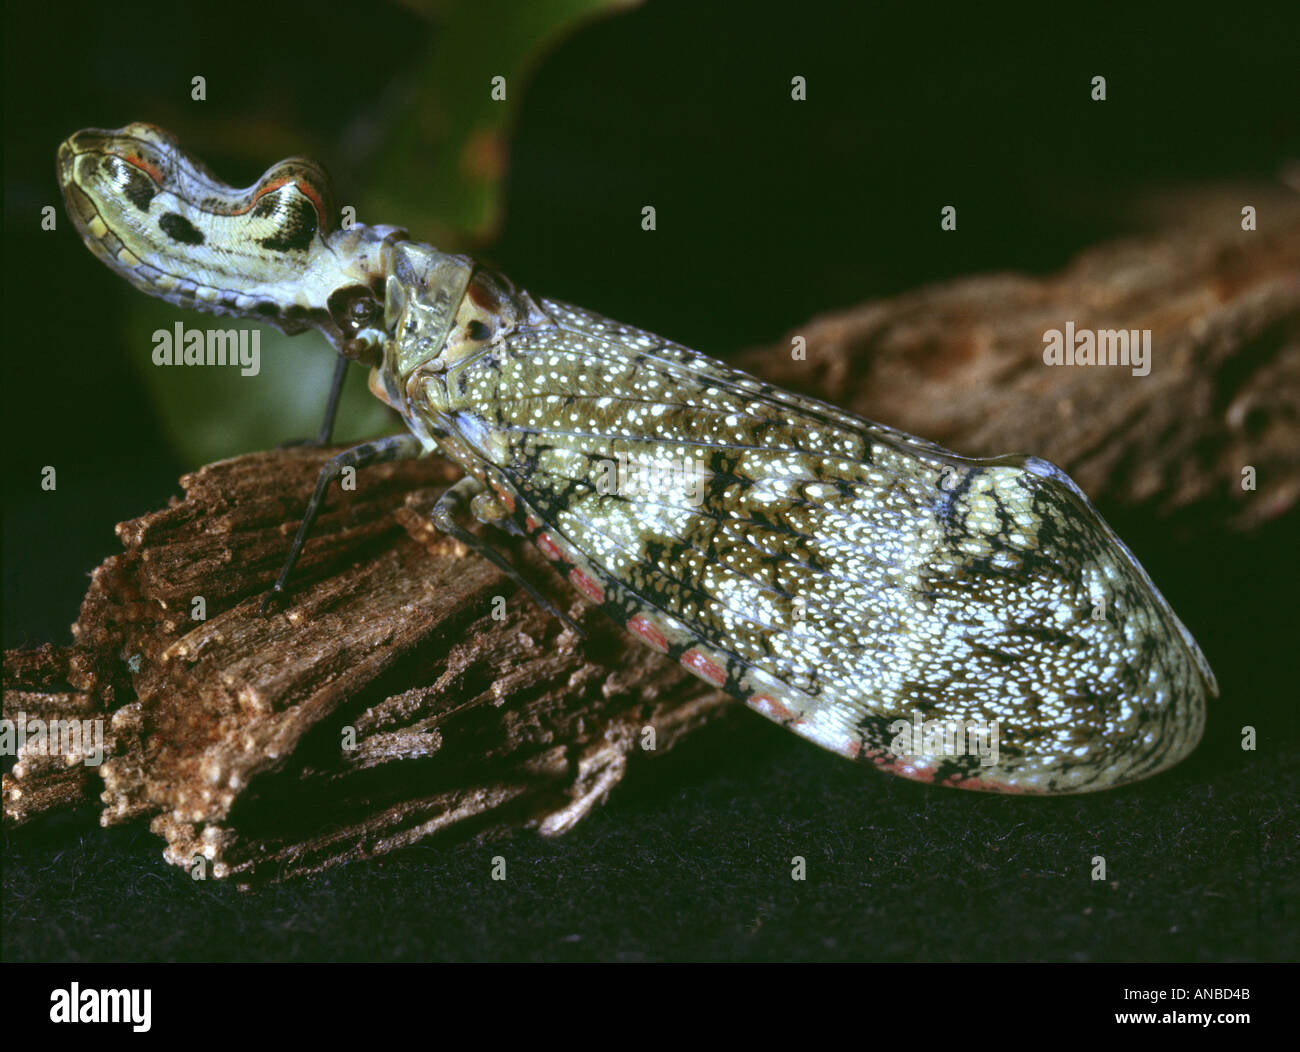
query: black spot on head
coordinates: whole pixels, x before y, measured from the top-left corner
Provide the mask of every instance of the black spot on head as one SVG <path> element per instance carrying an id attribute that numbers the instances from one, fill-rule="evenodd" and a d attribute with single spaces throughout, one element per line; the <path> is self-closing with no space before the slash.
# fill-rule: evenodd
<path id="1" fill-rule="evenodd" d="M 159 224 L 164 233 L 168 235 L 172 240 L 185 244 L 194 245 L 201 245 L 205 241 L 203 234 L 192 225 L 187 219 L 176 213 L 166 213 L 160 219 Z"/>
<path id="2" fill-rule="evenodd" d="M 151 202 L 158 192 L 158 186 L 146 175 L 137 169 L 131 168 L 128 173 L 122 193 L 139 211 L 147 213 Z"/>
<path id="3" fill-rule="evenodd" d="M 310 246 L 318 230 L 318 219 L 315 207 L 304 198 L 289 196 L 290 188 L 286 187 L 263 196 L 253 208 L 252 215 L 256 218 L 275 218 L 277 227 L 272 234 L 259 240 L 259 244 L 268 250 L 284 252 L 306 251 Z"/>
<path id="4" fill-rule="evenodd" d="M 467 335 L 471 340 L 480 341 L 487 340 L 491 334 L 491 330 L 486 324 L 476 319 L 469 322 L 466 328 Z"/>
<path id="5" fill-rule="evenodd" d="M 278 316 L 280 311 L 279 305 L 272 301 L 260 301 L 254 308 L 254 312 L 261 317 L 274 318 Z"/>

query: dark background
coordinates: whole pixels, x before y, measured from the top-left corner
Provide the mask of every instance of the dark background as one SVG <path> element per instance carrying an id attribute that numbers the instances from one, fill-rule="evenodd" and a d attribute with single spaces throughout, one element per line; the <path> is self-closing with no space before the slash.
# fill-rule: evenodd
<path id="1" fill-rule="evenodd" d="M 948 792 L 862 772 L 743 712 L 661 760 L 567 838 L 428 845 L 251 896 L 219 884 L 196 884 L 160 859 L 161 843 L 142 824 L 102 831 L 88 812 L 5 836 L 3 957 L 22 960 L 459 959 L 1287 960 L 1296 958 L 1295 515 L 1247 538 L 1102 507 L 1201 642 L 1223 688 L 1201 748 L 1177 769 L 1143 784 L 1079 799 L 1027 800 Z M 1144 191 L 1231 180 L 1270 180 L 1300 153 L 1300 19 L 1277 6 L 1126 11 L 1116 18 L 1038 8 L 1006 12 L 803 2 L 731 5 L 660 3 L 584 23 L 543 56 L 517 92 L 501 229 L 463 243 L 527 288 L 584 305 L 720 356 L 776 339 L 814 314 L 974 271 L 1051 272 L 1084 247 L 1148 225 L 1129 204 Z M 337 4 L 235 2 L 218 6 L 5 4 L 4 646 L 67 641 L 89 570 L 118 549 L 111 525 L 164 503 L 189 463 L 170 444 L 131 355 L 144 353 L 123 322 L 137 294 L 91 257 L 62 218 L 57 233 L 39 231 L 39 208 L 59 202 L 53 167 L 57 142 L 79 127 L 159 122 L 234 185 L 246 185 L 278 157 L 309 149 L 329 165 L 345 193 L 367 183 L 366 129 L 402 112 L 402 91 L 457 5 Z M 457 46 L 472 78 L 496 74 L 489 32 Z M 285 126 L 302 138 L 250 152 L 231 143 Z M 959 233 L 940 234 L 938 209 L 958 205 Z M 39 491 L 41 465 L 60 466 L 57 494 Z M 209 102 L 189 101 L 189 78 L 208 76 Z M 1244 723 L 1259 728 L 1259 752 L 1237 747 Z M 509 880 L 488 880 L 491 855 L 508 857 Z M 1089 101 L 1092 75 L 1107 76 L 1109 101 Z M 808 77 L 809 101 L 789 100 L 792 75 Z M 658 232 L 639 230 L 643 204 L 657 206 Z M 808 858 L 808 881 L 790 881 L 790 856 Z M 1108 882 L 1090 881 L 1092 855 L 1107 857 Z M 363 221 L 406 222 L 404 215 L 361 215 Z"/>

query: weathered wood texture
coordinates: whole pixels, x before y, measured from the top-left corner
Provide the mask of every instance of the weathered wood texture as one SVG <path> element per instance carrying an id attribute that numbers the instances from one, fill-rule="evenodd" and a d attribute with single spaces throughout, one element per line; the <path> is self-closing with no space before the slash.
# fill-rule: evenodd
<path id="1" fill-rule="evenodd" d="M 708 720 L 735 712 L 726 698 L 627 637 L 566 590 L 537 554 L 508 539 L 514 558 L 588 633 L 584 641 L 541 612 L 482 560 L 432 531 L 426 513 L 453 473 L 436 460 L 361 471 L 355 491 L 336 493 L 307 547 L 290 601 L 269 618 L 258 614 L 326 452 L 300 449 L 252 455 L 207 466 L 182 480 L 183 499 L 117 527 L 125 551 L 97 568 L 74 630 L 74 645 L 5 655 L 6 718 L 105 718 L 108 759 L 98 768 L 29 751 L 3 780 L 6 823 L 101 799 L 104 824 L 150 815 L 170 862 L 244 880 L 280 878 L 383 852 L 440 831 L 532 828 L 560 834 L 605 798 L 632 762 L 661 753 Z M 806 339 L 806 358 L 792 357 L 790 340 L 741 356 L 740 365 L 754 373 L 976 456 L 1028 450 L 1055 460 L 1104 506 L 1140 506 L 1156 518 L 1189 512 L 1198 533 L 1252 528 L 1293 506 L 1300 486 L 1300 202 L 1260 191 L 1253 196 L 1211 195 L 1159 236 L 1093 249 L 1054 277 L 984 276 L 942 285 L 810 321 L 793 333 Z M 1152 329 L 1154 351 L 1149 377 L 1118 367 L 1051 368 L 1042 364 L 1043 333 L 1070 320 L 1079 328 Z M 1260 207 L 1261 231 L 1240 231 L 1241 203 Z M 1258 472 L 1258 491 L 1241 489 L 1246 465 Z M 206 620 L 192 619 L 201 596 Z"/>
<path id="2" fill-rule="evenodd" d="M 933 440 L 964 454 L 983 456 L 1030 451 L 1063 467 L 1097 503 L 1148 507 L 1154 514 L 1193 513 L 1203 527 L 1251 528 L 1284 513 L 1300 494 L 1300 195 L 1257 187 L 1237 191 L 1167 194 L 1160 202 L 1167 228 L 1158 235 L 1091 248 L 1059 274 L 1043 279 L 1008 274 L 972 277 L 817 318 L 792 332 L 807 339 L 807 362 L 791 359 L 790 342 L 747 353 L 735 364 L 786 387 L 836 402 L 863 416 Z M 1063 328 L 1069 320 L 1079 329 L 1152 329 L 1151 373 L 1141 378 L 1120 367 L 1046 367 L 1042 357 L 1044 331 Z M 1243 232 L 1241 208 L 1249 203 L 1258 209 L 1260 230 Z M 1246 465 L 1257 468 L 1258 490 L 1243 491 L 1240 474 Z"/>

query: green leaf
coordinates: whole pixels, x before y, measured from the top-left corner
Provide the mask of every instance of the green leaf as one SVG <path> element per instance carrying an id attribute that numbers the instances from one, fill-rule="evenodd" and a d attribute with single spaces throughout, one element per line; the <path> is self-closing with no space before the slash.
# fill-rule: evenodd
<path id="1" fill-rule="evenodd" d="M 128 320 L 130 356 L 150 390 L 165 433 L 190 468 L 246 452 L 268 449 L 285 441 L 315 437 L 321 425 L 336 355 L 325 339 L 314 331 L 290 338 L 275 329 L 243 321 L 187 311 L 158 300 L 137 296 Z M 172 334 L 178 321 L 188 330 L 247 330 L 250 349 L 256 332 L 259 349 L 259 372 L 245 376 L 237 365 L 155 365 L 153 334 L 160 329 Z M 368 392 L 366 368 L 351 366 L 334 431 L 335 442 L 354 442 L 403 429 L 398 416 Z"/>
<path id="2" fill-rule="evenodd" d="M 507 163 L 507 132 L 530 74 L 548 50 L 592 16 L 637 7 L 636 0 L 541 0 L 525 3 L 508 0 L 485 0 L 454 5 L 446 14 L 432 40 L 426 59 L 414 73 L 406 106 L 378 152 L 373 183 L 363 199 L 367 216 L 405 226 L 414 237 L 450 251 L 494 237 L 502 214 L 501 194 Z"/>

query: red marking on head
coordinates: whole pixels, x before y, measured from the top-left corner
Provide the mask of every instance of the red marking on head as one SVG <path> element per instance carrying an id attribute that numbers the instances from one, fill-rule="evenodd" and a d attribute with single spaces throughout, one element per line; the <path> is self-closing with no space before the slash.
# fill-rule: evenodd
<path id="1" fill-rule="evenodd" d="M 130 154 L 120 155 L 121 159 L 145 173 L 153 182 L 161 187 L 163 183 L 163 173 L 158 167 L 147 160 L 141 154 L 131 153 Z"/>
<path id="2" fill-rule="evenodd" d="M 798 714 L 788 708 L 779 701 L 766 694 L 754 693 L 747 700 L 747 704 L 763 715 L 783 723 L 788 723 L 796 719 Z"/>
<path id="3" fill-rule="evenodd" d="M 280 178 L 271 180 L 264 184 L 258 187 L 252 198 L 250 205 L 254 204 L 262 197 L 281 188 L 292 181 L 289 177 L 281 177 Z"/>
<path id="4" fill-rule="evenodd" d="M 664 653 L 668 652 L 668 641 L 665 635 L 648 619 L 642 615 L 638 614 L 628 620 L 626 628 L 631 632 L 654 649 Z"/>
<path id="5" fill-rule="evenodd" d="M 330 228 L 330 218 L 326 214 L 326 206 L 324 196 L 314 185 L 305 180 L 299 179 L 294 182 L 298 190 L 313 203 L 318 217 L 320 230 L 324 231 Z"/>
<path id="6" fill-rule="evenodd" d="M 258 187 L 246 207 L 228 214 L 233 215 L 241 215 L 250 212 L 259 200 L 268 194 L 276 191 L 287 185 L 292 185 L 311 202 L 317 214 L 318 229 L 322 234 L 331 227 L 330 218 L 326 213 L 326 207 L 322 194 L 308 181 L 288 176 L 283 176 L 269 181 Z"/>
<path id="7" fill-rule="evenodd" d="M 718 687 L 724 686 L 727 678 L 724 669 L 715 662 L 699 651 L 693 648 L 681 654 L 680 663 L 689 670 L 701 678 Z"/>
<path id="8" fill-rule="evenodd" d="M 582 593 L 596 603 L 603 603 L 605 599 L 603 588 L 575 566 L 569 573 L 569 580 Z"/>
<path id="9" fill-rule="evenodd" d="M 538 547 L 546 556 L 554 561 L 563 561 L 563 555 L 552 539 L 549 534 L 543 532 L 539 534 L 535 540 Z"/>
<path id="10" fill-rule="evenodd" d="M 534 532 L 540 528 L 540 523 L 532 515 L 527 515 L 525 521 L 525 525 L 528 532 Z"/>

